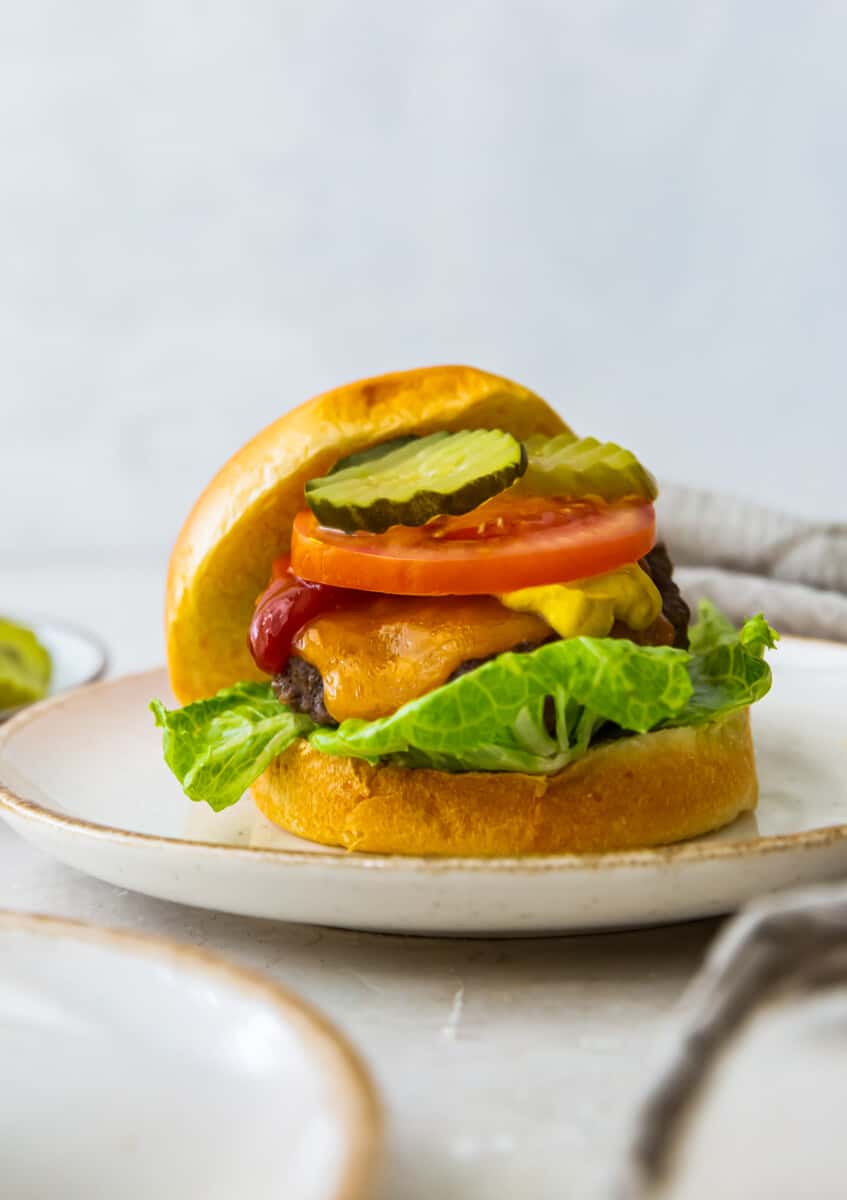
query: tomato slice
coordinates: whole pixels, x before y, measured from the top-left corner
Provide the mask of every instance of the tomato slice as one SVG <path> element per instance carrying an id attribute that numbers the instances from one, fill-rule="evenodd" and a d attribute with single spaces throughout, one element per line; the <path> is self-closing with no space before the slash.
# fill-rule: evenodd
<path id="1" fill-rule="evenodd" d="M 347 534 L 321 527 L 311 511 L 300 511 L 294 522 L 290 563 L 295 575 L 311 582 L 346 588 L 399 595 L 459 595 L 492 594 L 597 575 L 640 559 L 655 543 L 655 513 L 650 503 L 627 501 L 611 504 L 592 499 L 564 500 L 536 497 L 517 497 L 506 494 L 490 501 L 465 516 L 439 518 L 421 527 L 396 526 L 382 534 L 359 533 Z"/>

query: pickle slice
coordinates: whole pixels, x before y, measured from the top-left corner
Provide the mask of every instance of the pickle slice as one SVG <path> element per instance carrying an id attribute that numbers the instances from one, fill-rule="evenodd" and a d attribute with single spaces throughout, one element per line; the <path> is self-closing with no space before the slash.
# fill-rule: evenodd
<path id="1" fill-rule="evenodd" d="M 0 618 L 0 709 L 15 707 L 41 699 L 47 693 L 52 669 L 50 655 L 32 631 L 9 620 Z"/>
<path id="2" fill-rule="evenodd" d="M 659 494 L 656 480 L 631 452 L 613 443 L 601 443 L 596 437 L 579 438 L 571 434 L 563 434 L 551 439 L 532 437 L 527 442 L 529 462 L 520 486 L 522 493 L 577 498 L 590 495 L 598 496 L 610 502 L 633 496 L 652 501 Z"/>
<path id="3" fill-rule="evenodd" d="M 439 515 L 463 515 L 509 487 L 526 470 L 527 456 L 524 446 L 509 434 L 498 430 L 467 430 L 451 433 L 445 431 L 410 439 L 395 439 L 343 460 L 329 475 L 307 482 L 305 489 L 306 502 L 322 525 L 351 533 L 359 530 L 380 533 L 395 525 L 418 526 Z"/>
<path id="4" fill-rule="evenodd" d="M 390 452 L 420 440 L 417 435 L 407 435 L 383 442 L 351 455 L 339 461 L 328 474 L 334 475 L 348 468 L 370 462 Z"/>

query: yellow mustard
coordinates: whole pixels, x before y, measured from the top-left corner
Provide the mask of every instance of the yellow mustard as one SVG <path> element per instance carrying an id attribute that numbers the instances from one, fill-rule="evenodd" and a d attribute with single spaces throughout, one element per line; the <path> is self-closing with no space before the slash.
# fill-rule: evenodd
<path id="1" fill-rule="evenodd" d="M 641 631 L 649 627 L 662 611 L 661 597 L 651 578 L 635 563 L 602 575 L 566 583 L 526 588 L 498 596 L 502 604 L 512 610 L 538 614 L 563 638 L 582 636 L 604 637 L 609 633 L 615 621 L 619 620 L 635 631 Z"/>

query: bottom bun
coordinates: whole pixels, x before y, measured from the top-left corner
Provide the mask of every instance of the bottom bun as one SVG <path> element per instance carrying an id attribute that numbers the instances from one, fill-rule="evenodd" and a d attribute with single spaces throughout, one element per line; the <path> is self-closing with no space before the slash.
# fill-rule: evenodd
<path id="1" fill-rule="evenodd" d="M 432 770 L 370 765 L 363 760 L 325 755 L 303 741 L 295 742 L 251 787 L 256 804 L 269 819 L 302 838 L 352 850 L 411 855 L 510 856 L 566 852 L 585 853 L 630 849 L 670 843 L 715 830 L 756 806 L 758 791 L 748 709 L 710 723 L 629 737 L 602 745 L 554 775 L 540 776 L 512 773 L 451 774 Z"/>

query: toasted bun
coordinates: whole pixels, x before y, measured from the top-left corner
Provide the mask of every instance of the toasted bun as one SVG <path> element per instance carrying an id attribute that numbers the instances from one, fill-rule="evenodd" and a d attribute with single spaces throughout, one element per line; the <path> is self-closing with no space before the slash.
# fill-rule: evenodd
<path id="1" fill-rule="evenodd" d="M 300 740 L 276 760 L 251 788 L 258 807 L 273 821 L 303 838 L 352 850 L 413 855 L 482 856 L 603 852 L 671 843 L 718 829 L 757 804 L 757 784 L 748 709 L 714 722 L 625 738 L 590 750 L 584 757 L 551 777 L 487 773 L 449 774 L 432 770 L 370 765 L 364 761 L 326 755 Z"/>
<path id="2" fill-rule="evenodd" d="M 568 428 L 540 397 L 519 385 L 471 367 L 443 366 L 391 374 L 353 383 L 316 397 L 278 419 L 246 444 L 218 473 L 197 501 L 181 532 L 172 553 L 167 584 L 165 626 L 168 663 L 174 694 L 183 705 L 244 679 L 261 678 L 247 650 L 246 639 L 255 600 L 267 583 L 273 559 L 288 550 L 293 517 L 303 506 L 303 486 L 309 478 L 325 473 L 339 458 L 393 436 L 467 427 L 503 429 L 522 439 L 534 433 L 553 435 Z"/>
<path id="3" fill-rule="evenodd" d="M 668 843 L 714 830 L 756 804 L 757 786 L 747 712 L 705 725 L 630 737 L 592 750 L 582 759 L 552 777 L 482 773 L 455 775 L 424 769 L 409 770 L 325 755 L 299 740 L 268 769 L 252 788 L 257 804 L 270 819 L 306 839 L 356 850 L 404 854 L 486 856 L 603 851 Z M 279 418 L 241 449 L 222 469 L 200 497 L 181 532 L 171 558 L 166 595 L 166 644 L 173 691 L 184 704 L 245 679 L 260 678 L 247 650 L 246 639 L 255 599 L 267 583 L 273 559 L 289 548 L 292 521 L 303 504 L 303 483 L 329 469 L 339 458 L 392 436 L 466 427 L 502 428 L 523 439 L 534 433 L 553 435 L 568 428 L 543 400 L 516 383 L 470 368 L 445 366 L 400 373 L 357 382 L 324 394 Z"/>

